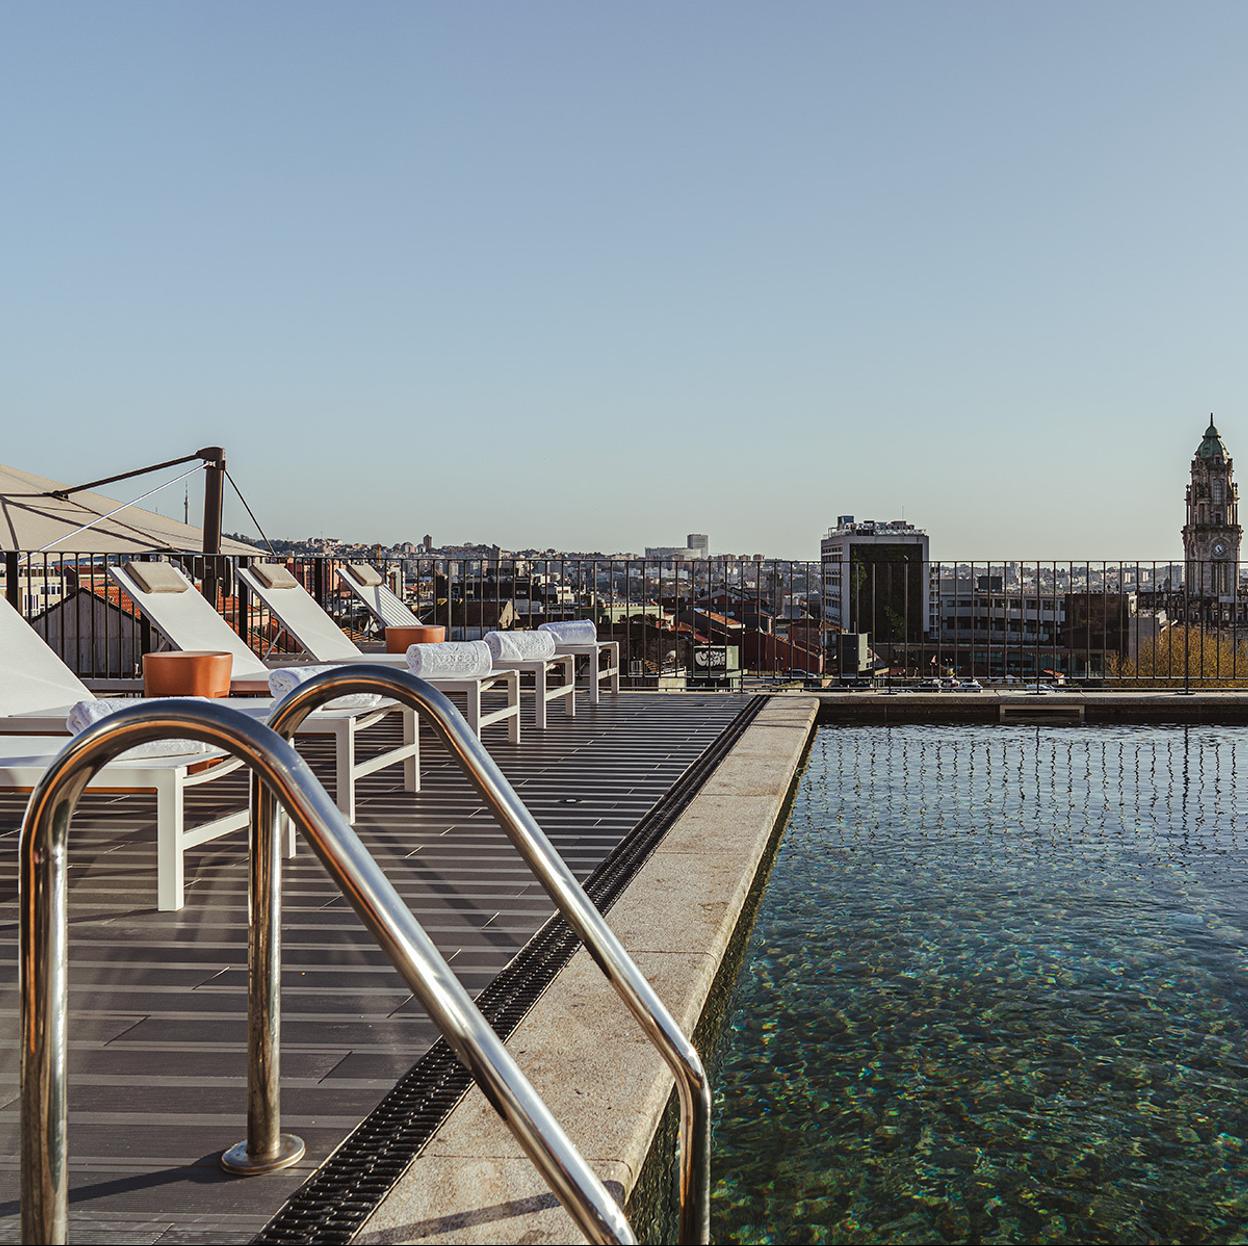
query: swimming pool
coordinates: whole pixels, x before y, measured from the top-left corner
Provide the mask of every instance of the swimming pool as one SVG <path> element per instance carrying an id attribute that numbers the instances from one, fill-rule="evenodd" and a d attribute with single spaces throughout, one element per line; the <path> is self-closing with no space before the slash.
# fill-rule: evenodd
<path id="1" fill-rule="evenodd" d="M 1227 1241 L 1248 1238 L 1248 813 L 1247 728 L 1028 728 L 915 726 L 823 727 L 814 742 L 744 961 L 716 1079 L 714 1240 L 741 1242 L 1010 1242 Z"/>

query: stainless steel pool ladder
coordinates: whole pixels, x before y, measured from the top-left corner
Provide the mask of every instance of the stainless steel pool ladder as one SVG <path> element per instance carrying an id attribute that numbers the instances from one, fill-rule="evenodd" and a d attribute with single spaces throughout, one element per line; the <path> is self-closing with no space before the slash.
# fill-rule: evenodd
<path id="1" fill-rule="evenodd" d="M 275 731 L 290 740 L 311 711 L 344 695 L 375 693 L 412 708 L 429 723 L 492 810 L 494 816 L 673 1073 L 680 1103 L 679 1210 L 678 1241 L 686 1246 L 709 1243 L 710 1134 L 711 1098 L 709 1083 L 699 1055 L 459 711 L 445 694 L 404 670 L 361 662 L 322 671 L 294 689 L 275 706 L 268 720 Z M 247 1142 L 233 1149 L 222 1161 L 240 1171 L 280 1151 L 278 1083 L 281 867 L 277 811 L 271 791 L 253 777 L 253 833 L 250 886 L 249 997 L 250 1085 Z"/>
<path id="2" fill-rule="evenodd" d="M 64 860 L 73 807 L 96 771 L 136 743 L 171 737 L 201 739 L 242 757 L 252 768 L 249 958 L 249 1090 L 247 1139 L 222 1156 L 223 1165 L 238 1173 L 261 1173 L 287 1166 L 302 1157 L 303 1142 L 279 1131 L 281 807 L 308 836 L 315 851 L 564 1205 L 591 1241 L 632 1241 L 631 1231 L 617 1207 L 567 1139 L 379 868 L 285 738 L 274 753 L 269 730 L 223 706 L 130 707 L 70 742 L 33 793 L 22 835 L 22 953 L 23 1233 L 26 1241 L 64 1241 L 67 1230 L 65 1107 L 66 916 Z M 680 1242 L 709 1241 L 710 1089 L 699 1057 L 454 705 L 430 685 L 406 673 L 360 663 L 325 672 L 300 686 L 275 707 L 270 721 L 289 737 L 317 706 L 353 692 L 376 692 L 410 706 L 431 722 L 674 1073 L 681 1103 Z"/>
<path id="3" fill-rule="evenodd" d="M 20 839 L 21 1147 L 21 1215 L 23 1243 L 61 1243 L 68 1241 L 68 1148 L 67 1127 L 68 969 L 67 862 L 69 832 L 76 804 L 95 774 L 125 751 L 143 743 L 171 738 L 196 739 L 241 758 L 249 765 L 270 816 L 268 843 L 278 849 L 273 827 L 279 806 L 306 835 L 320 860 L 387 953 L 415 995 L 590 1242 L 631 1243 L 636 1240 L 621 1210 L 564 1133 L 426 934 L 290 742 L 264 724 L 217 703 L 167 702 L 129 706 L 67 742 L 32 793 Z M 299 1159 L 304 1144 L 280 1133 L 277 1139 L 279 1167 Z M 279 948 L 277 909 L 271 909 L 268 946 Z M 254 837 L 262 824 L 253 816 L 253 877 L 266 871 L 254 859 Z M 270 1073 L 276 1093 L 277 1045 L 272 1046 Z M 269 987 L 275 1023 L 278 992 L 275 981 Z M 255 1106 L 256 1071 L 252 1069 L 251 1107 Z"/>

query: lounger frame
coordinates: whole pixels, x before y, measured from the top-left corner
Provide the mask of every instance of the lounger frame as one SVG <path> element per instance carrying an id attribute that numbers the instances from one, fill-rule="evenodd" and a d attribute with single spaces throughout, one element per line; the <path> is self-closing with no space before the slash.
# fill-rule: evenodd
<path id="1" fill-rule="evenodd" d="M 586 659 L 590 704 L 598 704 L 600 700 L 600 690 L 602 682 L 608 682 L 610 692 L 617 695 L 620 691 L 620 668 L 619 643 L 615 641 L 600 641 L 582 644 L 567 644 L 556 641 L 556 654 Z"/>
<path id="2" fill-rule="evenodd" d="M 538 730 L 546 730 L 548 717 L 547 710 L 550 703 L 561 699 L 566 701 L 565 712 L 570 717 L 575 717 L 576 710 L 575 656 L 556 654 L 554 658 L 540 659 L 492 659 L 494 668 L 499 671 L 514 671 L 521 675 L 532 675 L 534 681 L 535 725 Z M 557 682 L 553 682 L 550 676 L 560 672 L 563 677 Z"/>
<path id="3" fill-rule="evenodd" d="M 157 811 L 157 907 L 164 912 L 181 909 L 185 901 L 184 854 L 188 850 L 249 825 L 249 807 L 245 806 L 188 830 L 185 823 L 185 795 L 188 790 L 221 778 L 244 763 L 220 753 L 174 757 L 122 758 L 99 770 L 87 790 L 155 791 Z M 24 736 L 0 737 L 0 788 L 26 790 L 38 783 L 65 740 L 50 736 Z"/>

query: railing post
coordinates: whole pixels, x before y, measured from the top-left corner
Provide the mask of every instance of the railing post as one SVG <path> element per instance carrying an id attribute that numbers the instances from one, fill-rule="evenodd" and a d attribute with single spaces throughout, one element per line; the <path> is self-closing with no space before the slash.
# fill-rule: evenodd
<path id="1" fill-rule="evenodd" d="M 1189 695 L 1191 691 L 1190 682 L 1190 587 L 1189 582 L 1190 574 L 1185 574 L 1184 583 L 1184 694 Z"/>
<path id="2" fill-rule="evenodd" d="M 295 1165 L 305 1155 L 305 1143 L 297 1136 L 280 1131 L 280 1057 L 282 860 L 279 807 L 270 786 L 253 773 L 251 780 L 251 807 L 249 871 L 248 985 L 248 1071 L 247 1137 L 220 1155 L 221 1167 L 235 1175 L 260 1175 Z"/>
<path id="3" fill-rule="evenodd" d="M 5 551 L 5 569 L 6 593 L 9 603 L 17 612 L 22 613 L 19 577 L 20 571 L 20 556 L 17 550 Z"/>
<path id="4" fill-rule="evenodd" d="M 22 1089 L 20 1158 L 22 1174 L 20 1207 L 22 1242 L 65 1243 L 68 1239 L 67 1041 L 68 983 L 68 935 L 66 854 L 63 834 L 43 859 L 28 850 L 24 839 L 20 851 L 20 891 L 22 914 L 19 933 L 19 961 L 21 973 L 20 1080 Z"/>
<path id="5" fill-rule="evenodd" d="M 313 564 L 313 595 L 318 603 L 323 609 L 327 607 L 326 590 L 326 558 L 322 555 L 315 558 Z"/>
<path id="6" fill-rule="evenodd" d="M 236 568 L 233 578 L 237 606 L 236 613 L 236 628 L 245 644 L 251 644 L 251 593 L 244 579 L 237 575 L 237 568 L 250 566 L 250 557 L 240 556 L 235 560 Z M 263 636 L 257 652 L 264 654 Z"/>

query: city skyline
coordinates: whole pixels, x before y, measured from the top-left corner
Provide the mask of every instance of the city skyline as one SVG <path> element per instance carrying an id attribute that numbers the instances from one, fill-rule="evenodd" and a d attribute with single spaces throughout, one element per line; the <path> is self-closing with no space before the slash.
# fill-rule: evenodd
<path id="1" fill-rule="evenodd" d="M 1208 425 L 1191 459 L 1192 483 L 1185 488 L 1186 521 L 1180 532 L 1184 547 L 1182 557 L 1148 558 L 1141 561 L 1176 566 L 1193 560 L 1208 565 L 1221 560 L 1227 567 L 1240 566 L 1240 542 L 1237 512 L 1238 489 L 1233 476 L 1233 458 L 1210 413 Z M 760 559 L 769 556 L 763 551 L 748 552 L 715 546 L 707 533 L 689 533 L 683 546 L 643 546 L 623 544 L 594 551 L 585 546 L 565 545 L 541 546 L 515 542 L 464 540 L 434 541 L 430 534 L 421 539 L 429 548 L 409 552 L 427 553 L 450 549 L 499 550 L 529 554 L 538 551 L 641 555 L 652 561 L 673 561 L 710 556 Z M 904 531 L 903 540 L 920 542 L 926 551 L 931 533 L 920 523 L 841 513 L 821 537 L 821 557 L 826 561 L 830 544 L 837 545 L 838 533 L 860 532 L 865 543 L 894 541 L 895 532 Z M 979 558 L 939 553 L 930 561 L 954 564 L 1023 561 L 1074 562 L 1078 559 L 1022 559 L 1019 555 Z M 329 538 L 334 545 L 359 548 L 375 543 L 343 534 Z M 413 537 L 376 543 L 391 549 L 418 544 Z M 322 537 L 278 538 L 282 543 L 304 544 L 327 539 Z M 1219 479 L 1210 484 L 1201 479 L 1201 473 L 1216 464 Z M 1206 517 L 1201 506 L 1202 498 L 1214 510 Z M 1106 561 L 1121 563 L 1130 559 L 1120 556 Z M 1188 548 L 1189 530 L 1195 543 Z M 248 534 L 238 533 L 240 539 L 252 539 Z M 1218 509 L 1229 503 L 1229 513 Z"/>
<path id="2" fill-rule="evenodd" d="M 1055 5 L 1038 12 L 987 5 L 763 8 L 612 10 L 546 3 L 495 12 L 380 3 L 361 15 L 334 5 L 192 8 L 124 4 L 10 12 L 3 99 L 21 123 L 0 215 L 14 247 L 4 300 L 6 457 L 19 468 L 76 481 L 219 442 L 268 531 L 473 536 L 541 547 L 643 548 L 707 529 L 719 548 L 807 558 L 837 513 L 918 522 L 951 557 L 1171 557 L 1180 552 L 1182 468 L 1211 408 L 1233 454 L 1247 425 L 1248 387 L 1237 363 L 1245 257 L 1238 211 L 1248 174 L 1232 159 L 1248 93 L 1236 62 L 1248 28 L 1243 6 Z"/>

